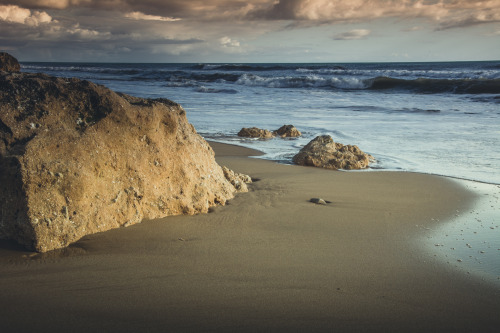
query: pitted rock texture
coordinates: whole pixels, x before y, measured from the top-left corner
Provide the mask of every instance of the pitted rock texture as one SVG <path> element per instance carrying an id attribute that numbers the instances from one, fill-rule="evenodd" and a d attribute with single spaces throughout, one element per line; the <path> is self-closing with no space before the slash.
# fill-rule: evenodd
<path id="1" fill-rule="evenodd" d="M 253 127 L 249 128 L 243 128 L 239 131 L 237 135 L 241 137 L 259 138 L 264 139 L 270 139 L 274 137 L 274 134 L 270 131 L 265 129 L 261 129 L 256 127 Z"/>
<path id="2" fill-rule="evenodd" d="M 238 191 L 245 191 L 243 187 L 238 189 L 227 180 L 221 167 L 216 163 L 213 150 L 188 122 L 183 107 L 166 99 L 143 99 L 113 92 L 105 87 L 77 79 L 56 78 L 41 74 L 3 73 L 0 77 L 0 238 L 12 239 L 32 250 L 43 252 L 64 247 L 86 235 L 136 223 L 144 219 L 151 219 L 172 215 L 206 213 L 211 206 L 224 204 Z"/>
<path id="3" fill-rule="evenodd" d="M 275 134 L 283 138 L 292 138 L 299 137 L 302 135 L 300 131 L 293 125 L 284 125 L 274 132 L 276 133 Z"/>
<path id="4" fill-rule="evenodd" d="M 331 136 L 325 135 L 323 136 L 318 136 L 301 149 L 300 152 L 293 157 L 293 162 L 298 165 L 311 166 L 337 170 L 342 169 L 350 170 L 357 169 L 364 169 L 369 167 L 369 163 L 373 160 L 372 156 L 363 152 L 356 145 L 342 145 L 344 144 L 334 142 Z"/>
<path id="5" fill-rule="evenodd" d="M 243 192 L 247 192 L 248 190 L 247 184 L 253 183 L 252 182 L 252 180 L 250 176 L 244 174 L 238 173 L 235 172 L 231 170 L 224 166 L 222 167 L 224 174 L 224 175 L 229 182 L 239 191 Z"/>
<path id="6" fill-rule="evenodd" d="M 0 71 L 9 72 L 19 72 L 21 68 L 19 63 L 16 58 L 7 53 L 3 52 L 0 52 Z"/>

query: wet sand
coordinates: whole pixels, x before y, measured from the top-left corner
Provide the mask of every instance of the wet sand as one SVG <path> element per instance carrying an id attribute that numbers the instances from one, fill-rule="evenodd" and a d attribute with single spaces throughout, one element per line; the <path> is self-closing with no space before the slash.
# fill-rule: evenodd
<path id="1" fill-rule="evenodd" d="M 470 208 L 474 200 L 473 194 L 455 182 L 442 177 L 410 173 L 380 172 L 340 172 L 279 164 L 244 156 L 257 152 L 221 144 L 213 144 L 219 163 L 257 179 L 248 193 L 240 194 L 227 205 L 204 215 L 169 217 L 86 237 L 65 250 L 36 255 L 22 250 L 5 241 L 0 242 L 0 295 L 2 332 L 46 331 L 57 332 L 191 332 L 195 331 L 232 332 L 379 332 L 468 331 L 496 332 L 500 324 L 500 291 L 480 280 L 447 267 L 416 244 L 426 230 L 422 226 L 431 227 L 453 215 L 456 211 Z M 326 206 L 308 202 L 314 197 L 319 197 L 332 202 Z"/>

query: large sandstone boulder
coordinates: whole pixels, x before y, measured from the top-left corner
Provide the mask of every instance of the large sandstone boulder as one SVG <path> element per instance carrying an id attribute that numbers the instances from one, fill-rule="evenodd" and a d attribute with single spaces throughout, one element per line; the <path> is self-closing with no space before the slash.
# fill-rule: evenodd
<path id="1" fill-rule="evenodd" d="M 299 153 L 294 156 L 292 160 L 295 164 L 307 166 L 311 166 L 337 170 L 338 169 L 345 169 L 347 170 L 368 168 L 370 161 L 374 159 L 372 156 L 363 152 L 356 145 L 342 145 L 344 144 L 334 142 L 331 136 L 325 135 L 323 136 L 318 136 L 301 149 Z"/>
<path id="2" fill-rule="evenodd" d="M 265 129 L 261 129 L 256 127 L 251 127 L 253 128 L 243 128 L 239 131 L 237 135 L 241 137 L 259 138 L 264 139 L 269 139 L 274 137 L 274 134 L 270 131 Z"/>
<path id="3" fill-rule="evenodd" d="M 0 71 L 9 72 L 19 72 L 20 70 L 20 65 L 16 58 L 15 58 L 9 54 L 4 52 L 0 52 Z"/>
<path id="4" fill-rule="evenodd" d="M 278 135 L 283 138 L 290 138 L 299 137 L 302 135 L 300 131 L 293 125 L 284 125 L 274 132 L 276 133 L 274 134 Z"/>
<path id="5" fill-rule="evenodd" d="M 0 238 L 13 239 L 31 249 L 42 252 L 64 247 L 85 235 L 140 222 L 144 219 L 151 219 L 171 215 L 204 213 L 212 206 L 225 204 L 238 190 L 227 180 L 221 167 L 215 162 L 213 150 L 188 122 L 182 106 L 165 99 L 143 99 L 116 93 L 102 86 L 76 79 L 56 78 L 41 74 L 4 73 L 0 74 Z M 240 184 L 243 178 L 238 176 L 233 182 L 241 190 L 247 188 Z"/>

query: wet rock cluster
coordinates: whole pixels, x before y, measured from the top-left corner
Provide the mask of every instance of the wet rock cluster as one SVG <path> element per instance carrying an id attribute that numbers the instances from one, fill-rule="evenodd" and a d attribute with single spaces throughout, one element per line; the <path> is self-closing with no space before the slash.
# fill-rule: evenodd
<path id="1" fill-rule="evenodd" d="M 255 127 L 247 128 L 243 128 L 239 131 L 238 136 L 243 137 L 255 138 L 266 139 L 270 139 L 278 136 L 282 138 L 292 138 L 299 137 L 303 134 L 293 125 L 284 125 L 278 129 L 274 131 L 270 131 L 266 129 L 262 129 Z"/>

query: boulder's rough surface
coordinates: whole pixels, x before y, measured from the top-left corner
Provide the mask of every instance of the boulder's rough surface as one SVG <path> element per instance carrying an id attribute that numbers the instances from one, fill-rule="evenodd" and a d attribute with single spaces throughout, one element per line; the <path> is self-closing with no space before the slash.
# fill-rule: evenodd
<path id="1" fill-rule="evenodd" d="M 238 173 L 235 172 L 231 170 L 224 166 L 222 167 L 224 174 L 225 178 L 239 191 L 243 192 L 247 192 L 248 190 L 247 185 L 245 184 L 249 184 L 253 182 L 250 176 L 244 174 Z"/>
<path id="2" fill-rule="evenodd" d="M 243 137 L 260 138 L 265 139 L 269 139 L 274 137 L 274 134 L 270 131 L 265 129 L 261 129 L 256 127 L 251 127 L 253 128 L 243 128 L 239 131 L 238 136 Z"/>
<path id="3" fill-rule="evenodd" d="M 291 125 L 284 125 L 274 132 L 276 133 L 274 134 L 278 135 L 283 138 L 288 138 L 299 137 L 302 135 L 301 133 L 295 126 Z"/>
<path id="4" fill-rule="evenodd" d="M 143 220 L 181 214 L 193 214 L 207 212 L 210 206 L 225 204 L 238 190 L 244 191 L 246 187 L 232 185 L 233 180 L 227 180 L 221 167 L 216 163 L 213 150 L 188 122 L 182 106 L 165 99 L 143 99 L 116 93 L 102 86 L 76 79 L 55 78 L 42 74 L 4 73 L 0 77 L 0 238 L 13 239 L 31 249 L 41 252 L 64 247 L 85 235 L 139 222 Z"/>
<path id="5" fill-rule="evenodd" d="M 7 53 L 3 52 L 0 52 L 0 71 L 9 72 L 19 72 L 20 70 L 20 65 L 16 58 Z"/>
<path id="6" fill-rule="evenodd" d="M 347 170 L 368 168 L 370 161 L 374 159 L 372 156 L 363 152 L 356 145 L 342 145 L 344 144 L 334 142 L 331 136 L 326 135 L 324 136 L 318 136 L 301 149 L 299 153 L 293 157 L 293 162 L 298 165 L 311 166 L 337 170 L 338 169 L 345 169 Z"/>

